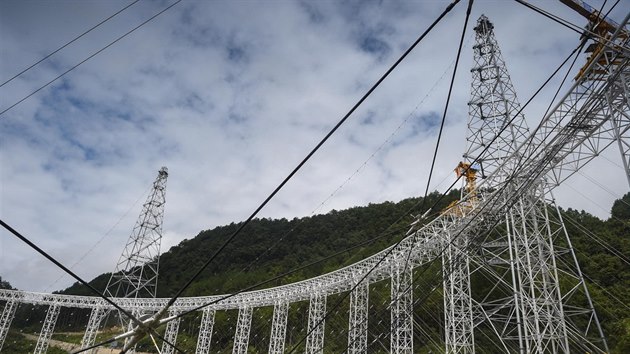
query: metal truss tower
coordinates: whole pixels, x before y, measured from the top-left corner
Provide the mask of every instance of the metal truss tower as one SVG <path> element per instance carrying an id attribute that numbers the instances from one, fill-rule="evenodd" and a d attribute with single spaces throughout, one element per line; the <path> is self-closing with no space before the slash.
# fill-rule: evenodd
<path id="1" fill-rule="evenodd" d="M 514 159 L 508 159 L 530 133 L 520 109 L 518 101 L 493 31 L 494 26 L 483 14 L 478 20 L 475 28 L 474 61 L 472 70 L 471 99 L 468 104 L 469 112 L 467 147 L 464 154 L 465 164 L 462 168 L 473 170 L 484 178 L 496 171 L 514 171 L 516 166 L 509 166 L 504 169 L 498 169 L 504 162 L 514 164 Z M 474 324 L 480 318 L 474 318 L 470 279 L 470 258 L 467 250 L 471 246 L 470 235 L 449 235 L 445 237 L 445 251 L 442 258 L 444 273 L 445 339 L 447 353 L 474 353 Z M 462 201 L 467 201 L 467 207 L 459 208 L 462 214 L 475 207 L 479 198 L 483 198 L 483 192 L 475 187 L 474 174 L 467 188 L 462 188 Z M 509 177 L 507 172 L 500 175 L 495 174 L 491 180 L 486 182 L 487 188 L 495 188 Z M 464 169 L 463 174 L 469 172 Z"/>
<path id="2" fill-rule="evenodd" d="M 475 28 L 474 61 L 472 70 L 471 98 L 468 104 L 469 108 L 469 114 L 467 144 L 466 153 L 462 156 L 470 163 L 476 162 L 474 166 L 481 174 L 482 178 L 493 172 L 506 160 L 513 164 L 512 160 L 507 160 L 517 149 L 518 145 L 525 141 L 529 134 L 529 130 L 523 116 L 520 112 L 520 106 L 498 44 L 494 35 L 493 25 L 486 16 L 481 15 Z M 493 178 L 498 183 L 510 177 L 507 174 Z M 508 166 L 504 171 L 514 171 L 517 166 Z M 487 187 L 496 187 L 496 183 Z"/>
<path id="3" fill-rule="evenodd" d="M 273 319 L 266 330 L 270 333 L 269 353 L 281 353 L 292 340 L 286 333 L 292 305 L 309 301 L 308 320 L 291 325 L 307 327 L 305 353 L 323 353 L 327 340 L 336 340 L 343 332 L 325 334 L 326 297 L 350 292 L 348 327 L 348 353 L 364 353 L 378 341 L 385 351 L 389 335 L 390 353 L 414 353 L 414 332 L 422 330 L 414 317 L 414 307 L 426 298 L 424 294 L 414 301 L 414 271 L 442 257 L 444 278 L 445 338 L 447 353 L 499 352 L 518 353 L 605 353 L 609 351 L 559 209 L 554 202 L 551 191 L 610 146 L 620 145 L 625 158 L 629 157 L 630 135 L 630 58 L 629 11 L 621 25 L 609 26 L 606 32 L 588 32 L 596 45 L 572 86 L 541 121 L 535 133 L 528 133 L 499 49 L 494 38 L 492 24 L 483 16 L 477 21 L 469 136 L 465 159 L 457 167 L 457 173 L 467 178 L 461 201 L 425 224 L 419 215 L 405 237 L 398 243 L 348 266 L 302 281 L 230 295 L 183 297 L 172 303 L 169 298 L 154 298 L 155 287 L 134 287 L 115 302 L 138 317 L 159 312 L 169 305 L 169 315 L 197 310 L 201 315 L 196 353 L 209 353 L 216 315 L 217 323 L 225 319 L 226 311 L 239 310 L 232 353 L 248 352 L 253 312 L 274 306 Z M 5 305 L 0 317 L 0 345 L 4 340 L 18 305 L 25 304 L 47 306 L 48 310 L 35 352 L 45 352 L 61 309 L 92 309 L 81 348 L 91 344 L 104 314 L 116 311 L 115 307 L 98 297 L 39 293 L 0 289 L 0 301 Z M 159 175 L 131 240 L 146 232 L 159 232 L 164 202 L 164 185 L 167 176 L 165 168 Z M 368 320 L 378 309 L 370 304 L 370 285 L 387 280 L 391 281 L 390 328 L 380 322 L 369 325 Z M 179 329 L 177 320 L 170 315 L 154 325 L 167 325 L 165 336 L 173 342 Z M 142 242 L 130 242 L 130 250 L 121 259 L 150 246 L 148 236 Z M 138 335 L 139 330 L 116 336 L 120 340 Z M 121 265 L 118 269 L 122 275 L 134 273 Z"/>
<path id="4" fill-rule="evenodd" d="M 105 292 L 106 296 L 131 298 L 146 297 L 155 297 L 157 292 L 157 283 L 159 264 L 160 247 L 162 236 L 162 223 L 164 214 L 166 181 L 168 176 L 168 171 L 167 167 L 162 167 L 159 171 L 151 192 L 144 203 L 143 208 L 124 249 L 108 282 Z"/>
<path id="5" fill-rule="evenodd" d="M 568 270 L 561 271 L 558 262 L 567 262 L 560 258 L 567 254 L 573 255 L 572 248 L 558 248 L 559 243 L 571 245 L 560 215 L 554 223 L 548 210 L 554 198 L 548 197 L 551 186 L 543 176 L 534 180 L 532 186 L 513 200 L 505 202 L 505 219 L 484 236 L 468 234 L 454 236 L 447 233 L 447 250 L 443 256 L 444 269 L 445 341 L 447 353 L 474 353 L 476 331 L 487 337 L 490 331 L 496 338 L 495 345 L 503 350 L 523 353 L 536 352 L 567 352 L 581 344 L 571 343 L 569 331 L 576 330 L 568 321 L 567 309 L 590 318 L 588 328 L 599 329 L 599 334 L 582 333 L 583 338 L 594 337 L 602 340 L 599 346 L 590 342 L 583 348 L 606 348 L 593 307 L 583 306 L 570 301 L 576 291 L 591 301 L 574 255 Z M 473 210 L 486 194 L 501 188 L 509 188 L 513 180 L 525 181 L 530 177 L 519 173 L 524 162 L 519 156 L 533 154 L 543 140 L 536 135 L 530 135 L 493 31 L 493 24 L 482 14 L 475 27 L 474 66 L 471 71 L 473 79 L 469 105 L 468 144 L 463 165 L 483 177 L 478 188 L 474 179 L 463 190 L 459 209 L 462 216 Z M 561 291 L 561 281 L 572 283 L 570 291 Z M 483 283 L 494 285 L 483 290 L 471 291 L 476 288 L 483 289 Z"/>
<path id="6" fill-rule="evenodd" d="M 168 177 L 168 171 L 167 167 L 162 167 L 159 171 L 150 193 L 145 202 L 125 247 L 108 282 L 104 294 L 109 297 L 130 298 L 155 298 L 157 291 L 157 282 L 159 267 L 159 258 L 162 235 L 162 224 L 164 215 L 166 182 Z M 89 323 L 81 344 L 82 349 L 88 347 L 94 343 L 99 326 L 109 312 L 101 308 L 93 308 Z M 143 315 L 142 312 L 135 315 Z M 121 322 L 127 322 L 121 318 Z M 127 325 L 131 328 L 131 322 Z"/>

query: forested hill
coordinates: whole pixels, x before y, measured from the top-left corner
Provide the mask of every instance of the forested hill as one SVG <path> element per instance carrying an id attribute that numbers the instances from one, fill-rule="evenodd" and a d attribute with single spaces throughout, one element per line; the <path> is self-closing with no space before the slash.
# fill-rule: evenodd
<path id="1" fill-rule="evenodd" d="M 424 212 L 419 209 L 423 204 L 421 198 L 408 198 L 397 203 L 387 202 L 339 211 L 334 210 L 326 214 L 294 219 L 254 219 L 243 231 L 211 264 L 185 294 L 191 296 L 219 294 L 235 291 L 307 264 L 315 262 L 350 248 L 349 251 L 300 270 L 266 287 L 287 283 L 315 276 L 355 262 L 381 250 L 403 237 L 412 221 L 412 216 Z M 160 272 L 158 284 L 158 297 L 172 296 L 226 240 L 241 224 L 233 223 L 200 232 L 195 238 L 183 241 L 160 256 Z M 89 290 L 77 283 L 60 293 L 83 295 L 92 295 Z M 106 285 L 111 273 L 105 273 L 89 282 L 101 291 Z M 442 210 L 459 195 L 459 191 L 453 191 L 439 202 L 435 210 Z M 437 201 L 440 195 L 435 193 L 427 196 L 426 209 Z"/>
<path id="2" fill-rule="evenodd" d="M 255 219 L 210 265 L 202 275 L 186 292 L 187 296 L 209 295 L 233 292 L 319 260 L 325 259 L 265 286 L 285 284 L 325 273 L 360 260 L 381 250 L 403 237 L 413 218 L 409 215 L 422 213 L 420 198 L 409 198 L 396 203 L 388 202 L 330 212 L 328 214 L 289 220 Z M 601 220 L 583 211 L 565 210 L 562 214 L 583 272 L 586 276 L 595 305 L 614 352 L 630 353 L 630 265 L 630 193 L 612 206 L 612 216 L 607 220 Z M 161 256 L 158 296 L 165 297 L 174 294 L 213 253 L 220 247 L 240 224 L 231 224 L 200 232 L 195 238 L 183 241 Z M 104 289 L 110 274 L 106 273 L 90 282 L 98 289 Z M 76 284 L 61 293 L 93 295 L 83 287 Z M 441 210 L 458 196 L 455 190 L 433 210 Z M 432 205 L 439 195 L 429 195 L 426 206 Z"/>

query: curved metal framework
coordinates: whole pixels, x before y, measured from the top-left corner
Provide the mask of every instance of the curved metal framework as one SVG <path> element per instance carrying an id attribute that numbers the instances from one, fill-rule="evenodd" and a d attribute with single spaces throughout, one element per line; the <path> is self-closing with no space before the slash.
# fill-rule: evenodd
<path id="1" fill-rule="evenodd" d="M 367 353 L 366 338 L 369 285 L 387 279 L 391 279 L 391 353 L 413 353 L 413 269 L 442 257 L 444 268 L 445 307 L 447 314 L 446 352 L 474 352 L 476 330 L 495 334 L 494 343 L 500 350 L 526 352 L 568 352 L 575 348 L 598 352 L 607 351 L 601 330 L 594 336 L 591 330 L 599 327 L 592 307 L 569 312 L 571 293 L 587 290 L 580 272 L 564 270 L 558 260 L 557 238 L 567 236 L 561 219 L 556 221 L 547 212 L 547 203 L 552 203 L 549 192 L 558 184 L 581 168 L 630 129 L 628 38 L 618 32 L 609 37 L 608 50 L 601 52 L 552 111 L 542 121 L 534 133 L 525 133 L 526 129 L 492 130 L 505 140 L 495 151 L 501 155 L 487 155 L 482 161 L 484 177 L 477 186 L 483 197 L 469 204 L 465 194 L 460 203 L 422 227 L 413 226 L 403 241 L 357 263 L 311 279 L 272 288 L 241 293 L 231 296 L 223 295 L 179 298 L 169 309 L 171 314 L 194 310 L 203 311 L 197 353 L 209 353 L 215 311 L 239 309 L 233 353 L 247 353 L 252 310 L 259 307 L 274 306 L 270 353 L 283 352 L 289 303 L 310 301 L 306 352 L 322 353 L 324 340 L 324 318 L 327 296 L 351 291 L 348 347 L 352 353 Z M 0 299 L 5 305 L 0 324 L 0 344 L 4 339 L 17 303 L 24 303 L 50 306 L 40 338 L 49 338 L 60 307 L 93 309 L 84 340 L 87 344 L 93 339 L 95 323 L 103 312 L 113 310 L 112 306 L 97 297 L 60 295 L 0 289 Z M 486 87 L 473 88 L 471 115 L 481 120 L 471 125 L 475 132 L 483 129 L 491 112 L 504 121 L 518 106 L 502 106 L 507 98 L 511 105 L 516 101 L 511 85 L 504 85 L 502 92 L 488 91 Z M 489 21 L 483 16 L 478 23 L 477 32 L 486 42 L 474 48 L 484 67 L 495 66 L 492 70 L 472 70 L 479 79 L 498 80 L 490 74 L 507 75 L 496 45 L 491 43 Z M 112 301 L 134 313 L 154 313 L 164 308 L 169 299 L 148 297 L 117 297 Z M 504 290 L 503 297 L 486 295 L 483 303 L 470 290 L 470 274 L 478 271 L 493 280 Z M 472 133 L 467 154 L 469 160 L 489 136 Z M 592 318 L 588 329 L 578 328 L 571 318 L 579 312 Z M 485 236 L 500 223 L 507 226 L 505 237 L 494 239 Z M 575 279 L 576 285 L 563 294 L 558 286 L 559 277 Z M 491 94 L 503 99 L 493 103 L 493 108 L 487 111 L 483 102 Z M 173 340 L 172 333 L 177 325 L 171 325 L 167 337 Z M 628 15 L 622 22 L 624 29 L 628 21 Z M 173 315 L 160 322 L 173 321 Z M 572 255 L 570 245 L 565 254 Z"/>

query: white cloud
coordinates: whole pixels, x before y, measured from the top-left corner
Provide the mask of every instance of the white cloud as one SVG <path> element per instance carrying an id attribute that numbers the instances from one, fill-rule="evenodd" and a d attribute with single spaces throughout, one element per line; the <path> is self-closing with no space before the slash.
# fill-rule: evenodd
<path id="1" fill-rule="evenodd" d="M 64 264 L 71 265 L 88 250 L 123 216 L 127 215 L 76 270 L 85 279 L 112 270 L 141 206 L 125 214 L 152 181 L 161 165 L 169 166 L 163 250 L 206 229 L 246 218 L 302 158 L 442 10 L 443 2 L 263 2 L 183 2 L 0 117 L 0 215 Z M 331 139 L 262 212 L 261 216 L 290 218 L 330 210 L 423 194 L 437 131 L 429 117 L 441 118 L 465 8 L 462 2 Z M 90 3 L 64 1 L 49 3 L 9 1 L 0 3 L 1 79 L 6 79 L 125 5 L 118 1 Z M 578 35 L 512 2 L 476 1 L 470 24 L 483 12 L 495 23 L 495 29 L 521 103 L 525 101 L 577 42 Z M 39 66 L 0 89 L 0 107 L 6 107 L 165 7 L 167 2 L 141 2 Z M 444 190 L 464 149 L 472 45 L 470 30 L 452 99 L 432 186 Z M 62 273 L 4 231 L 0 233 L 0 275 L 21 289 L 44 290 Z M 623 172 L 606 160 L 602 163 L 614 171 L 601 179 L 613 194 L 603 193 L 589 181 L 569 180 L 568 185 L 595 192 L 588 197 L 607 207 L 627 190 Z M 607 214 L 583 197 L 559 189 L 560 204 L 585 209 L 603 217 Z M 319 205 L 364 163 L 410 114 L 407 124 L 320 210 Z M 525 112 L 533 127 L 554 91 L 550 89 Z M 541 6 L 580 25 L 585 22 L 559 3 L 539 2 Z M 52 289 L 62 288 L 73 282 L 66 278 Z M 584 172 L 598 178 L 595 169 Z"/>

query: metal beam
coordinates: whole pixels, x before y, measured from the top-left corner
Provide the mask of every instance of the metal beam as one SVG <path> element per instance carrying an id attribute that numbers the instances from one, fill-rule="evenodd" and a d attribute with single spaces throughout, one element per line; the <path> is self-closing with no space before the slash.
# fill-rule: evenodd
<path id="1" fill-rule="evenodd" d="M 208 354 L 210 350 L 216 311 L 212 309 L 208 308 L 204 308 L 201 321 L 197 342 L 196 350 L 196 354 Z"/>
<path id="2" fill-rule="evenodd" d="M 1 351 L 12 321 L 15 315 L 16 310 L 18 306 L 18 302 L 14 300 L 6 302 L 0 317 L 0 351 Z"/>
<path id="3" fill-rule="evenodd" d="M 289 305 L 287 302 L 278 302 L 274 307 L 270 340 L 269 349 L 268 354 L 280 354 L 284 353 L 286 334 Z"/>
<path id="4" fill-rule="evenodd" d="M 60 306 L 56 305 L 51 305 L 48 309 L 37 343 L 33 354 L 42 354 L 46 353 L 51 338 L 60 312 Z"/>

